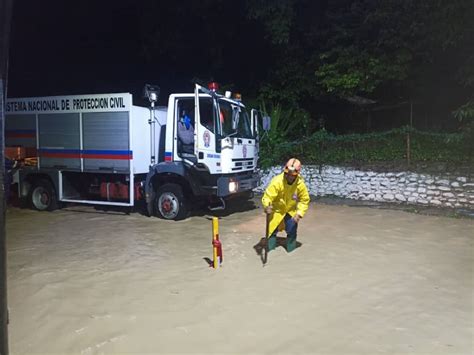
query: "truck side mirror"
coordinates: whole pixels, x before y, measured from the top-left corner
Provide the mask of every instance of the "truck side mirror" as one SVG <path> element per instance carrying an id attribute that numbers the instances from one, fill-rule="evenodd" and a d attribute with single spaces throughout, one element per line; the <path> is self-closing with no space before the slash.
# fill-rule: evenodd
<path id="1" fill-rule="evenodd" d="M 269 116 L 263 116 L 262 121 L 262 127 L 264 131 L 269 131 L 271 128 L 271 117 Z"/>

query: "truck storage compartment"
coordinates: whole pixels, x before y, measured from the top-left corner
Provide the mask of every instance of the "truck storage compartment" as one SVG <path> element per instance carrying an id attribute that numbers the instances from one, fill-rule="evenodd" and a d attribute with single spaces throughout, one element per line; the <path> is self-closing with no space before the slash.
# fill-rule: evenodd
<path id="1" fill-rule="evenodd" d="M 36 149 L 36 114 L 18 114 L 14 115 L 8 114 L 7 113 L 5 123 L 5 146 L 13 146 L 24 147 L 30 149 Z"/>
<path id="2" fill-rule="evenodd" d="M 39 163 L 42 168 L 54 168 L 80 170 L 81 166 L 80 155 L 80 115 L 77 113 L 57 113 L 53 114 L 40 114 L 38 118 L 39 130 Z"/>
<path id="3" fill-rule="evenodd" d="M 82 113 L 83 142 L 83 151 L 82 156 L 84 160 L 84 170 L 103 172 L 109 171 L 114 172 L 130 172 L 130 161 L 132 158 L 132 151 L 130 150 L 129 131 L 129 112 L 95 112 L 93 113 Z"/>

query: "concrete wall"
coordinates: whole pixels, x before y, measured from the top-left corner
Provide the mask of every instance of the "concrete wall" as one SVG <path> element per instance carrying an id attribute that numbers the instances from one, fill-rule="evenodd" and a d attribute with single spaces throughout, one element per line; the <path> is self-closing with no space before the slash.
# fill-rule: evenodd
<path id="1" fill-rule="evenodd" d="M 437 175 L 418 174 L 411 172 L 387 172 L 383 173 L 371 171 L 357 170 L 352 168 L 325 166 L 320 169 L 319 166 L 305 166 L 301 172 L 311 195 L 318 196 L 334 195 L 339 197 L 360 200 L 438 206 L 445 207 L 474 209 L 474 178 L 449 174 Z M 260 183 L 255 192 L 262 192 L 273 177 L 282 171 L 282 167 L 277 166 L 264 171 L 260 171 Z"/>

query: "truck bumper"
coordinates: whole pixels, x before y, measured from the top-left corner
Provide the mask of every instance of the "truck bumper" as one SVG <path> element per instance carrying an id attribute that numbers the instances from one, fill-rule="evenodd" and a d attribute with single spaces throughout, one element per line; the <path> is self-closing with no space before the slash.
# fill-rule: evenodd
<path id="1" fill-rule="evenodd" d="M 251 175 L 227 177 L 222 177 L 218 178 L 217 183 L 217 197 L 226 197 L 234 194 L 238 194 L 244 192 L 252 191 L 258 184 L 258 178 L 256 173 Z"/>

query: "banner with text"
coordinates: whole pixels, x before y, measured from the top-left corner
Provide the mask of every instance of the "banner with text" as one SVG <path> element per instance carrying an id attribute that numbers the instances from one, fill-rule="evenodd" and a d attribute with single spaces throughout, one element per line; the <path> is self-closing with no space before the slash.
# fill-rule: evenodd
<path id="1" fill-rule="evenodd" d="M 132 95 L 128 93 L 119 93 L 115 94 L 84 95 L 66 96 L 35 97 L 25 98 L 13 98 L 7 99 L 6 106 L 6 114 L 19 114 L 42 113 L 66 113 L 89 112 L 108 112 L 129 111 L 132 103 Z"/>

